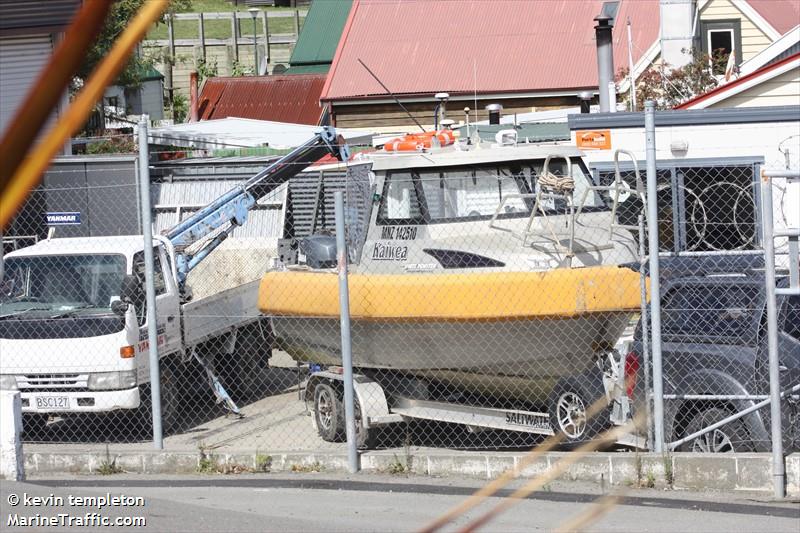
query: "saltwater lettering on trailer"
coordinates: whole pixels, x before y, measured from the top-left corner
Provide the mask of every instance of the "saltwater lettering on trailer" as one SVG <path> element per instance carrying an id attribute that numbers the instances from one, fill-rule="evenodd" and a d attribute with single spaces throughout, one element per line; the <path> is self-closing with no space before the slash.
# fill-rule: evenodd
<path id="1" fill-rule="evenodd" d="M 381 233 L 381 238 L 385 240 L 415 240 L 417 235 L 418 228 L 414 226 L 383 226 Z"/>
<path id="2" fill-rule="evenodd" d="M 550 428 L 549 423 L 540 415 L 530 413 L 510 412 L 506 412 L 506 423 L 512 425 L 526 426 L 545 430 Z"/>
<path id="3" fill-rule="evenodd" d="M 383 261 L 406 261 L 408 254 L 408 247 L 406 246 L 386 244 L 378 242 L 374 244 L 372 255 L 372 260 Z"/>

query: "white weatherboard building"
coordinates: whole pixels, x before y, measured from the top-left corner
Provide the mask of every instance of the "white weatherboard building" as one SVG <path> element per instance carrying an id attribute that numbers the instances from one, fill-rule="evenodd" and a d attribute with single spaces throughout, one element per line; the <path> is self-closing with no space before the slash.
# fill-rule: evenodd
<path id="1" fill-rule="evenodd" d="M 759 241 L 760 218 L 757 207 L 760 203 L 758 183 L 761 169 L 800 169 L 800 105 L 768 107 L 657 111 L 655 115 L 657 164 L 659 183 L 659 204 L 672 202 L 673 231 L 669 232 L 672 242 L 662 242 L 662 250 L 676 251 L 689 250 L 705 251 L 747 249 Z M 569 115 L 571 141 L 584 150 L 597 182 L 607 182 L 613 178 L 613 157 L 617 148 L 634 152 L 643 179 L 645 179 L 646 143 L 643 112 Z M 800 185 L 786 184 L 785 180 L 774 180 L 775 224 L 777 228 L 800 226 Z M 632 169 L 630 158 L 622 156 L 620 169 L 626 173 Z"/>

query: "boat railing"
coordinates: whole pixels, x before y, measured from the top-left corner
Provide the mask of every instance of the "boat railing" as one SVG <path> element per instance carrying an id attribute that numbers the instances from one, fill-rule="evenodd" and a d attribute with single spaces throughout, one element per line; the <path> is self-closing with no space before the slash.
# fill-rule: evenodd
<path id="1" fill-rule="evenodd" d="M 541 231 L 531 230 L 537 217 L 543 221 L 544 230 L 549 232 L 557 249 L 565 253 L 569 261 L 574 256 L 575 228 L 591 193 L 607 192 L 612 199 L 611 215 L 608 230 L 608 242 L 597 245 L 591 248 L 597 250 L 607 249 L 612 246 L 611 241 L 615 229 L 638 229 L 638 226 L 617 223 L 617 212 L 619 203 L 627 200 L 633 192 L 629 184 L 622 179 L 619 167 L 619 157 L 622 153 L 632 159 L 636 185 L 635 194 L 642 200 L 642 210 L 646 204 L 644 190 L 635 156 L 631 151 L 617 149 L 614 154 L 615 180 L 611 185 L 592 185 L 585 187 L 577 204 L 574 201 L 574 182 L 571 171 L 572 165 L 569 158 L 561 155 L 547 156 L 535 193 L 514 193 L 503 196 L 489 223 L 491 228 L 507 232 L 521 239 L 523 248 L 527 246 L 531 237 L 543 235 Z M 522 232 L 496 224 L 507 203 L 513 200 L 531 200 L 535 200 L 530 216 Z M 551 221 L 551 216 L 544 204 L 549 200 L 565 202 L 565 212 L 569 234 L 568 245 L 563 246 Z M 567 172 L 565 176 L 557 176 L 549 171 L 550 162 L 554 157 L 566 160 Z M 582 244 L 582 250 L 587 250 L 586 246 Z"/>

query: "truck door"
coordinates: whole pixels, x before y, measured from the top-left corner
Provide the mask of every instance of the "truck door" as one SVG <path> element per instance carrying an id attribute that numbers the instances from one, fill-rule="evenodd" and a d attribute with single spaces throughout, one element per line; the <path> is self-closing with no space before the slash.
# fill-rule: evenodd
<path id="1" fill-rule="evenodd" d="M 181 344 L 180 331 L 180 309 L 178 292 L 169 270 L 166 254 L 162 246 L 154 247 L 154 281 L 155 289 L 159 356 L 163 356 L 179 349 Z M 133 272 L 141 281 L 144 287 L 145 276 L 144 253 L 139 251 L 133 258 Z M 145 306 L 141 306 L 142 310 L 136 309 L 140 327 L 140 337 L 147 338 Z"/>

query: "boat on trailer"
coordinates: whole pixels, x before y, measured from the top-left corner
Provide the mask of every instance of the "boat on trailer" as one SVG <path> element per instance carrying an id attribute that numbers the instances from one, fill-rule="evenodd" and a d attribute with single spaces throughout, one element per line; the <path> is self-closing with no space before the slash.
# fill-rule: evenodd
<path id="1" fill-rule="evenodd" d="M 353 365 L 359 373 L 384 373 L 470 391 L 485 397 L 518 399 L 542 406 L 558 381 L 592 371 L 598 360 L 608 354 L 641 304 L 640 275 L 623 265 L 638 261 L 638 246 L 631 227 L 617 223 L 617 208 L 632 192 L 618 180 L 611 186 L 595 186 L 579 150 L 572 146 L 517 143 L 515 135 L 505 132 L 495 144 L 456 142 L 450 146 L 374 152 L 347 163 L 318 169 L 322 180 L 326 171 L 346 171 L 346 211 Z M 341 365 L 335 236 L 320 234 L 280 243 L 281 262 L 260 281 L 259 308 L 271 317 L 277 344 L 297 361 L 325 365 Z"/>

